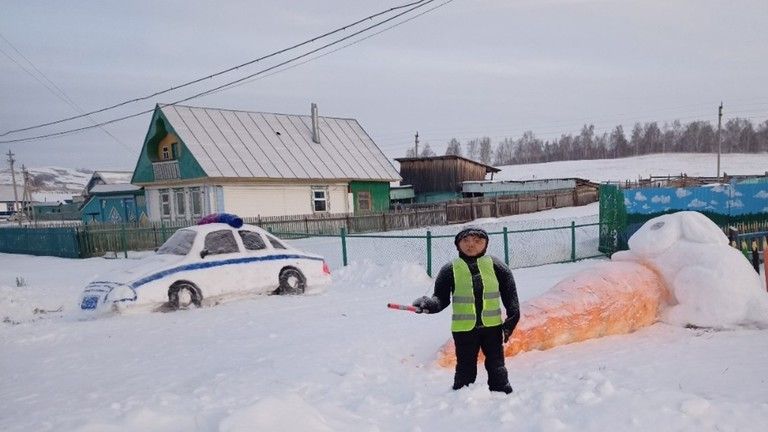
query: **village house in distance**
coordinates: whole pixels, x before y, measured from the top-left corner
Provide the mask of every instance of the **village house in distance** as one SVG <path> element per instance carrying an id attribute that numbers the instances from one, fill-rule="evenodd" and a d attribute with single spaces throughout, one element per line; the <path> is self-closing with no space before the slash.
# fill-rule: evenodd
<path id="1" fill-rule="evenodd" d="M 156 108 L 131 180 L 132 184 L 144 187 L 148 217 L 151 221 L 170 220 L 193 220 L 209 213 L 226 212 L 235 213 L 243 217 L 380 212 L 389 209 L 390 183 L 401 179 L 396 169 L 355 119 L 318 116 L 316 104 L 312 104 L 311 115 L 292 115 L 159 104 Z"/>

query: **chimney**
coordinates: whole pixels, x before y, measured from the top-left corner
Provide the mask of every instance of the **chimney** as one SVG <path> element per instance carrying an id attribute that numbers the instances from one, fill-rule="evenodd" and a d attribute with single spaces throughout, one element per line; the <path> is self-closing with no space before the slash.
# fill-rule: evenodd
<path id="1" fill-rule="evenodd" d="M 320 138 L 319 123 L 317 105 L 314 103 L 312 103 L 311 106 L 312 131 L 312 141 L 319 144 L 320 142 Z"/>

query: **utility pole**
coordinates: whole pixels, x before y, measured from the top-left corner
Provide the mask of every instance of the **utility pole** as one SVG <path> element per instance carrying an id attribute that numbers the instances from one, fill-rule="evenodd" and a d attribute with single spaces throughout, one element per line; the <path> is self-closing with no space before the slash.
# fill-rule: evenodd
<path id="1" fill-rule="evenodd" d="M 14 155 L 9 148 L 8 154 L 7 153 L 11 171 L 12 180 L 14 196 L 14 214 L 18 213 L 18 196 L 16 187 L 14 163 L 15 163 Z M 21 219 L 17 216 L 18 224 L 21 225 Z"/>
<path id="2" fill-rule="evenodd" d="M 415 135 L 415 157 L 419 157 L 418 149 L 419 137 L 418 130 Z"/>
<path id="3" fill-rule="evenodd" d="M 721 124 L 723 104 L 722 103 L 719 105 L 718 114 L 718 118 L 717 141 L 717 145 L 718 149 L 717 158 L 717 177 L 719 182 L 720 177 L 721 159 Z"/>
<path id="4" fill-rule="evenodd" d="M 32 200 L 30 188 L 30 177 L 29 173 L 24 165 L 22 165 L 22 171 L 24 182 L 23 186 L 22 203 L 22 209 L 21 214 L 24 219 L 34 220 L 34 210 L 32 206 Z M 29 208 L 29 216 L 27 213 L 24 206 L 25 202 Z"/>

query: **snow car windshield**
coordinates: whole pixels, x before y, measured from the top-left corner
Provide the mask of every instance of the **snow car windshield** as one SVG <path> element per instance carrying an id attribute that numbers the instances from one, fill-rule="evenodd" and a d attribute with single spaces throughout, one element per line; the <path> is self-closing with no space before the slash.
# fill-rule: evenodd
<path id="1" fill-rule="evenodd" d="M 157 251 L 158 254 L 187 255 L 191 249 L 196 235 L 196 232 L 192 230 L 182 229 L 175 232 Z"/>

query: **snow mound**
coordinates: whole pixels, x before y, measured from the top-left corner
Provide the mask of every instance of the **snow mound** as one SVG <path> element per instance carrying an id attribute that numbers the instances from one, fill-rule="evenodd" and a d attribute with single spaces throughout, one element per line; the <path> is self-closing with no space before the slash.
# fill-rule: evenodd
<path id="1" fill-rule="evenodd" d="M 768 295 L 762 289 L 760 278 L 739 250 L 728 246 L 728 239 L 717 226 L 705 216 L 697 212 L 683 211 L 654 218 L 645 223 L 629 240 L 629 251 L 618 252 L 611 258 L 615 261 L 632 261 L 645 265 L 660 274 L 671 294 L 670 306 L 663 311 L 662 320 L 675 325 L 687 325 L 723 328 L 745 325 L 768 327 Z"/>

